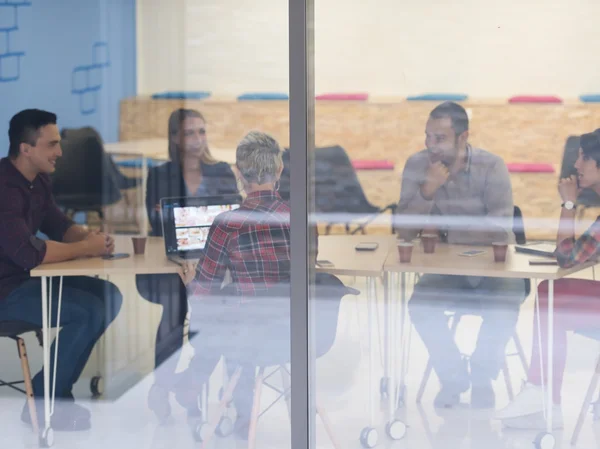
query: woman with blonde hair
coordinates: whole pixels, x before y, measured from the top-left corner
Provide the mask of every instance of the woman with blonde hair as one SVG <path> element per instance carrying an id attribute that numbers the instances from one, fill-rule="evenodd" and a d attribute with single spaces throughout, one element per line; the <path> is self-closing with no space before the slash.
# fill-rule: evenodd
<path id="1" fill-rule="evenodd" d="M 170 115 L 168 126 L 169 162 L 149 170 L 147 182 L 146 205 L 153 236 L 162 236 L 162 227 L 159 204 L 162 198 L 175 197 L 192 197 L 213 196 L 237 193 L 236 177 L 228 163 L 217 161 L 211 154 L 208 144 L 206 122 L 202 114 L 194 109 L 177 109 Z M 157 334 L 155 352 L 155 383 L 149 392 L 148 403 L 161 422 L 170 415 L 170 407 L 168 397 L 171 382 L 177 365 L 177 357 L 170 357 L 183 346 L 184 324 L 188 311 L 187 292 L 178 275 L 139 275 L 136 280 L 138 291 L 143 298 L 153 303 L 163 305 L 163 311 Z M 198 412 L 197 408 L 191 408 L 187 413 L 194 414 Z"/>

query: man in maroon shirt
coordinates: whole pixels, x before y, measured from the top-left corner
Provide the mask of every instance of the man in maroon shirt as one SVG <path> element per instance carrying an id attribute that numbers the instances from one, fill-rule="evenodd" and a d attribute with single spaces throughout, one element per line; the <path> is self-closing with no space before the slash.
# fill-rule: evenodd
<path id="1" fill-rule="evenodd" d="M 113 253 L 114 245 L 112 238 L 99 232 L 90 232 L 68 219 L 56 206 L 51 190 L 49 174 L 54 172 L 56 161 L 62 154 L 55 114 L 35 109 L 20 111 L 11 119 L 9 127 L 9 156 L 0 160 L 0 321 L 20 321 L 42 326 L 41 291 L 41 279 L 30 277 L 30 270 L 44 263 L 59 262 L 84 257 L 93 257 Z M 71 388 L 79 377 L 96 342 L 116 316 L 121 306 L 122 296 L 114 285 L 102 280 L 86 277 L 65 277 L 62 290 L 61 335 L 57 360 L 54 360 L 54 349 L 51 349 L 51 365 L 58 363 L 55 380 L 57 401 L 52 419 L 53 430 L 83 430 L 91 427 L 89 410 L 74 404 Z M 43 373 L 39 372 L 32 380 L 35 397 L 44 396 Z M 58 282 L 53 283 L 51 325 L 55 325 L 58 297 Z M 30 424 L 31 420 L 27 407 L 23 407 L 22 420 Z M 38 238 L 38 230 L 48 236 L 48 241 Z M 43 407 L 39 406 L 37 412 L 41 419 Z"/>

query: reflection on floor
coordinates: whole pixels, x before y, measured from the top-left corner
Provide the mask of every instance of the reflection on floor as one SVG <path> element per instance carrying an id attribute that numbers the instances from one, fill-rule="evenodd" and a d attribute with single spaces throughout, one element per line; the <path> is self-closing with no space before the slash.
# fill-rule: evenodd
<path id="1" fill-rule="evenodd" d="M 375 413 L 373 425 L 379 432 L 379 448 L 426 448 L 439 449 L 462 448 L 532 448 L 536 431 L 505 431 L 493 418 L 493 411 L 471 410 L 468 405 L 468 393 L 463 396 L 464 406 L 442 412 L 434 410 L 432 402 L 438 388 L 437 379 L 433 375 L 420 407 L 414 399 L 428 356 L 414 331 L 407 377 L 408 393 L 406 404 L 398 415 L 409 426 L 406 437 L 394 443 L 385 435 L 386 412 L 379 396 L 379 380 L 382 373 L 381 336 L 376 326 L 372 328 L 374 346 L 371 353 L 368 344 L 367 308 L 365 297 L 344 299 L 336 342 L 332 350 L 317 362 L 317 400 L 327 412 L 338 440 L 343 448 L 360 448 L 359 436 L 362 429 L 369 425 L 369 400 L 373 400 Z M 55 447 L 59 449 L 103 448 L 180 449 L 200 447 L 192 437 L 193 422 L 188 422 L 186 414 L 172 399 L 173 415 L 167 424 L 160 426 L 146 405 L 148 391 L 153 381 L 153 375 L 149 374 L 115 401 L 85 399 L 89 395 L 85 378 L 77 385 L 77 394 L 93 413 L 93 430 L 81 433 L 55 433 Z M 559 448 L 570 447 L 569 440 L 600 349 L 595 341 L 571 335 L 563 396 L 564 431 L 556 433 Z M 25 399 L 18 394 L 1 388 L 0 425 L 3 442 L 0 447 L 13 449 L 37 447 L 37 438 L 20 422 L 19 415 Z M 258 426 L 257 447 L 279 449 L 290 447 L 290 428 L 286 404 L 281 400 L 263 416 Z M 472 351 L 479 322 L 477 318 L 466 318 L 460 324 L 457 336 L 461 349 L 468 353 Z M 600 448 L 600 423 L 593 423 L 591 413 L 585 422 L 577 448 Z M 523 307 L 519 323 L 519 332 L 528 358 L 531 345 L 531 330 L 533 301 L 530 297 Z M 215 411 L 218 391 L 222 383 L 222 370 L 220 366 L 212 377 L 209 401 L 211 405 L 209 413 Z M 247 447 L 247 443 L 230 437 L 225 439 L 216 437 L 210 447 L 223 449 Z M 517 358 L 511 357 L 510 364 L 513 388 L 518 391 L 524 374 Z M 321 422 L 316 419 L 317 448 L 333 448 Z M 504 381 L 500 376 L 495 385 L 498 408 L 508 402 Z M 0 348 L 3 364 L 18 364 L 12 347 L 3 343 Z M 343 279 L 349 284 L 364 291 L 364 282 L 360 279 Z M 263 407 L 275 398 L 275 394 L 264 388 Z M 369 353 L 374 360 L 374 378 L 369 382 Z M 189 359 L 191 349 L 185 348 L 181 366 Z M 280 376 L 274 376 L 274 383 L 280 382 Z M 379 285 L 379 300 L 383 290 Z"/>

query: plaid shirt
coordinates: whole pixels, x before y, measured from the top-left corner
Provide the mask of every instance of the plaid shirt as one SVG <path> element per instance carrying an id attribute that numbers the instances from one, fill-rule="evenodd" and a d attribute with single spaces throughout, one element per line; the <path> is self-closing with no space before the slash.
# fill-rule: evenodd
<path id="1" fill-rule="evenodd" d="M 564 268 L 569 268 L 588 261 L 596 257 L 600 254 L 600 218 L 599 216 L 586 232 L 577 239 L 573 237 L 563 240 L 557 247 L 555 254 L 559 265 Z"/>
<path id="2" fill-rule="evenodd" d="M 257 296 L 268 291 L 269 286 L 290 281 L 290 208 L 277 193 L 272 191 L 260 191 L 249 194 L 238 210 L 220 214 L 213 223 L 209 231 L 205 253 L 194 282 L 191 286 L 190 292 L 196 295 L 205 295 L 218 292 L 225 277 L 226 269 L 230 270 L 232 281 L 240 298 Z"/>
<path id="3" fill-rule="evenodd" d="M 8 158 L 0 159 L 0 300 L 6 298 L 9 293 L 30 278 L 29 271 L 42 263 L 46 253 L 46 243 L 35 236 L 40 231 L 47 235 L 52 240 L 61 241 L 65 233 L 74 224 L 57 207 L 51 192 L 51 183 L 49 177 L 44 174 L 40 174 L 31 182 L 26 179 L 11 162 Z"/>

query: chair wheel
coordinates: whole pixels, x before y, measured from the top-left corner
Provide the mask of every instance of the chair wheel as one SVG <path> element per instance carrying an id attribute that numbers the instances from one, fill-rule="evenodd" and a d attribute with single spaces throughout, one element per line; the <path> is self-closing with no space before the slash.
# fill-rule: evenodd
<path id="1" fill-rule="evenodd" d="M 54 433 L 52 428 L 48 428 L 43 431 L 39 438 L 39 446 L 43 448 L 49 448 L 53 446 L 54 442 Z"/>
<path id="2" fill-rule="evenodd" d="M 221 419 L 215 431 L 216 435 L 223 438 L 229 436 L 233 433 L 234 429 L 234 422 L 229 416 L 225 416 L 221 418 Z"/>
<path id="3" fill-rule="evenodd" d="M 206 438 L 209 432 L 209 424 L 206 422 L 202 422 L 196 426 L 193 432 L 193 436 L 196 442 L 203 442 Z"/>
<path id="4" fill-rule="evenodd" d="M 95 376 L 91 379 L 90 384 L 90 390 L 92 394 L 93 397 L 96 398 L 100 396 L 104 393 L 104 384 L 102 376 Z"/>
<path id="5" fill-rule="evenodd" d="M 538 434 L 534 442 L 536 449 L 554 449 L 556 444 L 555 438 L 552 434 L 545 432 L 541 432 L 543 433 Z"/>
<path id="6" fill-rule="evenodd" d="M 386 432 L 389 437 L 393 440 L 399 440 L 403 439 L 406 434 L 407 426 L 403 422 L 398 420 L 390 421 L 386 426 Z"/>
<path id="7" fill-rule="evenodd" d="M 366 427 L 361 431 L 360 440 L 362 446 L 367 449 L 372 449 L 377 445 L 378 441 L 378 433 L 376 429 L 370 427 Z"/>

